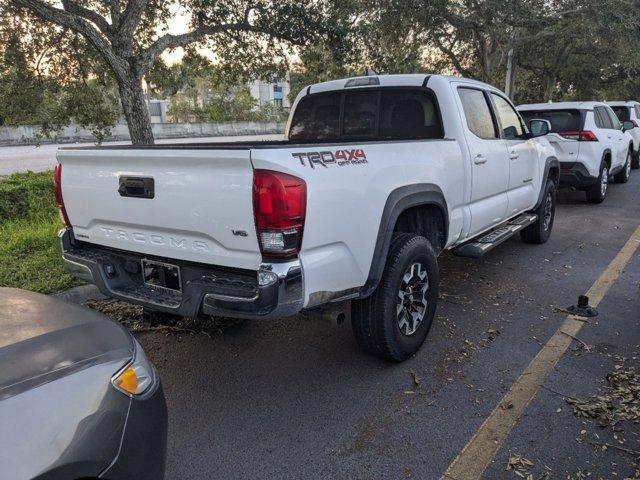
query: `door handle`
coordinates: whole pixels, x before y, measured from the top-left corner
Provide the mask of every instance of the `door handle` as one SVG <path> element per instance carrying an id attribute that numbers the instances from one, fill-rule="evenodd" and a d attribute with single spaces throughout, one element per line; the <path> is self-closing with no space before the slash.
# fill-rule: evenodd
<path id="1" fill-rule="evenodd" d="M 474 159 L 474 163 L 477 165 L 483 164 L 487 162 L 487 158 L 483 155 L 482 154 L 478 154 Z"/>
<path id="2" fill-rule="evenodd" d="M 511 153 L 509 156 L 509 157 L 511 160 L 515 160 L 519 158 L 519 154 L 515 153 Z"/>

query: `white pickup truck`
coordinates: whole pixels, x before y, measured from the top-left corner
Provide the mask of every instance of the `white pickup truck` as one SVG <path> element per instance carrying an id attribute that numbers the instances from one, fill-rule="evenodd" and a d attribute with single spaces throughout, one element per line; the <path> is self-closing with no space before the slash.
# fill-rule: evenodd
<path id="1" fill-rule="evenodd" d="M 438 255 L 446 248 L 462 256 L 478 257 L 518 232 L 527 243 L 545 243 L 552 229 L 560 166 L 548 141 L 534 138 L 509 100 L 499 90 L 478 81 L 436 75 L 415 74 L 359 77 L 311 85 L 298 94 L 286 130 L 286 140 L 257 143 L 195 144 L 60 149 L 55 176 L 58 202 L 65 225 L 60 235 L 64 260 L 69 271 L 98 286 L 104 294 L 138 304 L 148 309 L 190 317 L 208 315 L 255 319 L 280 317 L 316 309 L 332 312 L 350 304 L 352 327 L 358 342 L 369 353 L 395 361 L 405 360 L 418 350 L 430 329 L 438 297 Z M 541 136 L 549 131 L 548 121 L 532 119 L 531 128 Z"/>

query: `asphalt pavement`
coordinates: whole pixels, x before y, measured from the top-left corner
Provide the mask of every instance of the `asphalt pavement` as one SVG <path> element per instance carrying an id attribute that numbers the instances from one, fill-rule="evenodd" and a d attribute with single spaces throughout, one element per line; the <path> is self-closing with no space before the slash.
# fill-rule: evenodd
<path id="1" fill-rule="evenodd" d="M 300 316 L 273 321 L 250 322 L 211 337 L 201 334 L 169 334 L 162 331 L 135 334 L 160 371 L 169 407 L 167 479 L 401 479 L 405 478 L 438 479 L 446 472 L 479 470 L 483 479 L 636 479 L 640 474 L 640 427 L 627 419 L 604 427 L 592 418 L 577 416 L 570 401 L 581 400 L 589 408 L 598 395 L 611 395 L 607 376 L 640 366 L 640 172 L 634 171 L 628 185 L 612 185 L 604 204 L 588 205 L 580 192 L 561 191 L 552 238 L 542 246 L 527 245 L 515 238 L 478 260 L 455 257 L 445 252 L 440 258 L 441 294 L 433 327 L 421 351 L 404 364 L 391 364 L 366 356 L 357 348 L 348 322 L 337 326 Z M 511 404 L 509 394 L 520 391 L 537 359 L 566 325 L 566 309 L 588 290 L 600 292 L 599 316 L 582 324 L 555 364 L 551 365 L 529 399 Z M 513 421 L 501 436 L 490 419 L 497 414 Z M 93 295 L 89 286 L 73 289 L 79 303 Z M 480 439 L 480 453 L 477 459 L 464 447 Z M 447 480 L 479 478 L 464 474 Z"/>
<path id="2" fill-rule="evenodd" d="M 88 146 L 93 146 L 93 143 L 73 143 L 69 144 L 43 144 L 39 146 L 0 146 L 0 175 L 7 175 L 16 172 L 21 172 L 32 171 L 36 172 L 49 170 L 53 168 L 56 162 L 55 157 L 58 148 Z M 283 135 L 249 135 L 247 136 L 205 137 L 182 138 L 172 139 L 160 139 L 155 142 L 160 144 L 167 143 L 186 143 L 193 142 L 197 143 L 212 142 L 254 141 L 280 139 Z M 130 142 L 123 141 L 121 142 L 104 142 L 104 145 L 123 145 L 130 144 Z"/>
<path id="3" fill-rule="evenodd" d="M 527 366 L 568 316 L 560 310 L 577 302 L 577 296 L 588 291 L 640 224 L 640 171 L 633 171 L 630 183 L 611 186 L 606 201 L 600 205 L 587 204 L 581 192 L 561 192 L 551 240 L 542 246 L 526 245 L 516 237 L 479 260 L 459 258 L 446 253 L 441 256 L 441 296 L 434 324 L 428 339 L 417 355 L 402 365 L 387 363 L 364 355 L 354 342 L 349 322 L 335 326 L 301 316 L 273 321 L 251 322 L 217 336 L 147 333 L 137 335 L 161 374 L 170 410 L 167 479 L 439 479 Z M 598 317 L 582 329 L 502 443 L 481 478 L 491 479 L 521 478 L 516 472 L 532 474 L 534 479 L 635 478 L 634 462 L 640 449 L 640 428 L 629 421 L 602 428 L 593 419 L 576 416 L 566 398 L 588 398 L 604 391 L 608 374 L 619 368 L 640 363 L 640 257 L 637 249 L 600 304 Z M 519 455 L 531 463 L 518 462 Z"/>

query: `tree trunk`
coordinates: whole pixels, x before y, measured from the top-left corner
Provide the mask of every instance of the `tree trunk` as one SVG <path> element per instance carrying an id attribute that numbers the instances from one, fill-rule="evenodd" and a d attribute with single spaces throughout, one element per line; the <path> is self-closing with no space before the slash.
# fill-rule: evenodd
<path id="1" fill-rule="evenodd" d="M 552 99 L 556 84 L 556 73 L 549 73 L 544 80 L 544 102 L 548 102 L 552 100 Z"/>
<path id="2" fill-rule="evenodd" d="M 134 145 L 141 144 L 154 144 L 154 139 L 151 124 L 150 116 L 143 92 L 141 79 L 133 74 L 125 81 L 119 82 L 119 90 L 124 113 L 130 134 L 131 140 Z"/>

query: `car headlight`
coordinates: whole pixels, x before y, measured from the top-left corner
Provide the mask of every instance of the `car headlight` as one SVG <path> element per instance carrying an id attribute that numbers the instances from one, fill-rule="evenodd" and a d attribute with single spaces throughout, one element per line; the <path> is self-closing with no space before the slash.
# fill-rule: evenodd
<path id="1" fill-rule="evenodd" d="M 155 375 L 154 368 L 146 356 L 142 348 L 138 342 L 134 340 L 135 346 L 134 359 L 111 378 L 111 382 L 115 388 L 130 396 L 135 395 L 140 395 L 146 392 L 153 384 Z"/>

